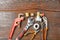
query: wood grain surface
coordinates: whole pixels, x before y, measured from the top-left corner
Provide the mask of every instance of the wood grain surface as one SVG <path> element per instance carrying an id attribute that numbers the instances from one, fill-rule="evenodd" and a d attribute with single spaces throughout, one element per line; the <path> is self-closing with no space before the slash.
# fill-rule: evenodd
<path id="1" fill-rule="evenodd" d="M 48 25 L 49 29 L 48 33 L 47 40 L 60 40 L 60 0 L 0 0 L 0 40 L 8 40 L 8 38 L 12 24 L 15 18 L 17 17 L 18 13 L 23 13 L 28 12 L 32 13 L 30 12 L 36 13 L 37 11 L 44 12 L 46 16 L 48 19 Z M 13 39 L 14 40 L 15 40 L 15 39 L 18 34 L 25 26 L 27 21 L 26 20 L 22 23 L 22 27 L 21 28 L 17 28 L 14 34 Z M 31 38 L 32 34 L 30 35 L 26 36 L 28 37 L 23 37 L 23 39 L 21 40 L 29 40 Z M 40 40 L 41 38 L 39 35 L 42 33 L 38 33 L 34 39 L 35 40 Z M 32 28 L 28 29 L 31 30 L 31 29 Z M 24 24 L 24 25 L 23 26 L 23 24 Z"/>

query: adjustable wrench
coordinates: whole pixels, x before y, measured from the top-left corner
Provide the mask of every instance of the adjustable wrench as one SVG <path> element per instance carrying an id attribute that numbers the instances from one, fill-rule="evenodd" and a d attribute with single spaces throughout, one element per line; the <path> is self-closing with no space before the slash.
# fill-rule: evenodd
<path id="1" fill-rule="evenodd" d="M 19 26 L 17 25 L 21 25 L 17 23 L 20 22 L 21 23 L 24 19 L 24 17 L 20 15 L 22 17 L 18 18 L 15 19 L 11 29 L 10 34 L 8 40 L 12 40 L 13 35 L 16 28 L 17 27 Z"/>
<path id="2" fill-rule="evenodd" d="M 28 20 L 26 27 L 23 29 L 21 33 L 17 36 L 16 40 L 21 40 L 21 39 L 30 27 L 34 24 L 34 20 L 33 17 L 29 17 Z"/>

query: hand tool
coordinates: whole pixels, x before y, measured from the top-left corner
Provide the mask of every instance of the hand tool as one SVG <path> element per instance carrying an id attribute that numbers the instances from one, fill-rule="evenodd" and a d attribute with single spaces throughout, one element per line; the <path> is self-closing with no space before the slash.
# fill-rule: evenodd
<path id="1" fill-rule="evenodd" d="M 16 40 L 21 40 L 21 39 L 30 27 L 33 25 L 34 21 L 33 17 L 29 17 L 28 20 L 26 27 L 23 29 L 21 33 L 17 36 Z"/>
<path id="2" fill-rule="evenodd" d="M 45 28 L 43 28 L 43 40 L 47 40 L 47 35 L 48 29 L 47 25 L 48 27 L 47 23 L 47 19 L 44 15 L 43 18 L 45 24 Z"/>
<path id="3" fill-rule="evenodd" d="M 23 15 L 20 15 L 20 18 L 17 18 L 15 19 L 11 29 L 10 34 L 8 40 L 12 40 L 13 35 L 15 30 L 18 25 L 21 25 L 17 23 L 20 22 L 21 23 L 24 19 Z"/>

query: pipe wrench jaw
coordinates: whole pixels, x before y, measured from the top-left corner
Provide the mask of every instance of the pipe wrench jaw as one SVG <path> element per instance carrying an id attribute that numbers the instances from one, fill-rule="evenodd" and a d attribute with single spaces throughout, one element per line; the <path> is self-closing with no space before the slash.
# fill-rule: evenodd
<path id="1" fill-rule="evenodd" d="M 24 15 L 25 14 L 22 13 L 18 14 L 18 18 L 24 17 Z"/>
<path id="2" fill-rule="evenodd" d="M 19 22 L 21 23 L 24 19 L 24 17 L 20 17 L 22 18 L 16 18 L 14 22 L 14 26 L 18 26 L 19 25 L 18 21 Z"/>
<path id="3" fill-rule="evenodd" d="M 23 13 L 19 13 L 21 14 L 18 14 L 18 19 L 19 17 L 21 21 L 18 21 L 19 26 L 18 24 L 19 29 L 21 26 L 21 24 L 24 19 L 25 18 Z"/>
<path id="4" fill-rule="evenodd" d="M 21 14 L 18 14 L 18 18 L 21 18 L 19 19 L 24 20 L 24 16 L 25 17 L 23 13 L 19 13 Z"/>

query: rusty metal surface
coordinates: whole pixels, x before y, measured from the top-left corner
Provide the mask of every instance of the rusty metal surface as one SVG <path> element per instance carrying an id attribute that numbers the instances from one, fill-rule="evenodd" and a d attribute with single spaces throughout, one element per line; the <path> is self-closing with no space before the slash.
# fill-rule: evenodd
<path id="1" fill-rule="evenodd" d="M 44 9 L 46 11 L 44 11 L 46 16 L 47 16 L 49 24 L 48 28 L 49 26 L 48 38 L 46 39 L 51 40 L 60 40 L 60 7 L 59 9 L 60 5 L 60 0 L 0 0 L 0 40 L 7 40 L 7 39 L 9 35 L 10 30 L 14 19 L 16 18 L 18 13 L 23 12 L 35 12 L 40 10 L 40 9 Z M 17 35 L 16 34 L 22 30 L 19 28 L 17 28 L 13 37 L 14 40 Z M 29 37 L 33 35 L 31 35 L 22 39 L 25 40 L 29 40 L 30 38 Z M 41 34 L 36 35 L 38 36 L 33 40 L 41 39 L 40 38 L 38 35 L 39 35 Z M 21 27 L 23 28 L 25 26 L 26 22 L 25 20 L 24 25 L 24 26 Z M 42 11 L 43 10 L 41 10 L 41 11 Z"/>

